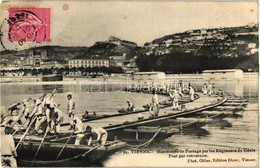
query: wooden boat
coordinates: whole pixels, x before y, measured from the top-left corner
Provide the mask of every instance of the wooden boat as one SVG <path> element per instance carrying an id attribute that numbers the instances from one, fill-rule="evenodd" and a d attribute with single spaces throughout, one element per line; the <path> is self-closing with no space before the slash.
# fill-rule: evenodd
<path id="1" fill-rule="evenodd" d="M 244 101 L 244 103 L 249 101 L 246 99 L 227 99 L 226 103 L 227 102 L 228 103 L 232 102 L 236 102 L 243 103 Z"/>
<path id="2" fill-rule="evenodd" d="M 132 117 L 132 121 L 129 121 L 121 120 L 119 116 L 118 118 L 101 119 L 97 121 L 91 121 L 87 124 L 93 126 L 97 125 L 103 127 L 107 131 L 109 136 L 109 140 L 114 140 L 116 136 L 120 135 L 121 134 L 128 129 L 139 131 L 137 130 L 140 129 L 140 126 L 147 126 L 151 127 L 151 126 L 155 128 L 162 127 L 175 128 L 171 126 L 174 126 L 171 120 L 169 119 L 175 119 L 179 117 L 183 117 L 188 115 L 195 114 L 202 111 L 214 108 L 215 107 L 224 103 L 226 99 L 227 98 L 223 98 L 222 100 L 202 106 L 198 106 L 195 108 L 189 110 L 181 111 L 171 111 L 171 110 L 167 113 L 159 115 L 160 116 L 150 118 L 148 113 L 143 119 L 138 120 L 136 115 L 136 120 L 135 118 L 135 114 L 130 116 L 131 119 Z M 186 125 L 191 127 L 196 125 L 197 123 L 198 127 L 206 124 L 206 122 L 201 122 L 197 120 L 196 122 L 191 122 Z M 181 128 L 179 123 L 175 125 L 177 129 Z M 118 121 L 113 124 L 109 124 L 110 122 L 111 121 Z M 63 132 L 67 132 L 66 127 L 65 127 Z M 184 123 L 182 127 L 187 127 Z M 76 136 L 72 137 L 75 138 Z M 143 133 L 145 132 L 144 130 Z"/>
<path id="3" fill-rule="evenodd" d="M 243 107 L 247 106 L 247 103 L 235 102 L 226 102 L 222 105 L 225 106 L 245 106 Z"/>
<path id="4" fill-rule="evenodd" d="M 152 118 L 148 118 L 134 121 L 130 122 L 126 122 L 119 124 L 111 125 L 104 127 L 105 129 L 109 131 L 114 130 L 121 129 L 138 126 L 161 126 L 159 127 L 169 126 L 169 122 L 166 121 L 169 119 L 175 118 L 191 114 L 193 114 L 209 109 L 213 108 L 222 104 L 226 101 L 226 98 L 223 98 L 223 99 L 219 101 L 208 105 L 193 109 L 189 110 L 182 111 L 171 113 L 164 115 L 159 116 Z"/>
<path id="5" fill-rule="evenodd" d="M 229 117 L 234 118 L 240 118 L 244 115 L 241 114 L 241 110 L 240 112 L 236 111 L 204 111 L 200 113 L 201 115 L 208 116 L 208 117 L 213 119 L 216 118 L 222 118 L 222 119 L 227 117 L 231 118 Z"/>
<path id="6" fill-rule="evenodd" d="M 179 133 L 179 129 L 178 129 L 171 127 L 151 127 L 143 126 L 140 126 L 136 127 L 126 128 L 122 130 L 112 131 L 108 131 L 108 135 L 109 135 L 108 139 L 112 139 L 115 138 L 124 141 L 134 141 L 132 140 L 141 141 L 146 141 L 151 139 L 152 137 L 154 141 L 164 140 L 172 136 L 173 134 L 178 133 Z"/>
<path id="7" fill-rule="evenodd" d="M 124 114 L 136 112 L 132 110 L 128 110 L 123 108 L 119 110 L 118 111 L 118 112 Z M 139 110 L 139 112 L 140 112 L 140 111 Z"/>
<path id="8" fill-rule="evenodd" d="M 86 117 L 82 118 L 82 122 L 86 122 L 91 121 L 102 119 L 121 116 L 132 114 L 136 114 L 145 112 L 149 112 L 149 105 L 143 105 L 144 109 L 137 109 L 136 111 L 132 112 L 126 112 L 123 110 L 121 109 L 117 111 L 120 113 L 108 115 L 89 115 L 89 117 Z M 171 106 L 171 104 L 162 104 L 164 105 L 160 105 L 160 109 L 163 109 Z M 180 105 L 190 102 L 191 101 L 183 101 L 179 103 L 181 104 Z M 67 126 L 70 124 L 68 123 L 62 123 L 61 126 Z M 196 99 L 194 100 L 199 99 L 199 95 L 196 94 L 195 98 Z"/>
<path id="9" fill-rule="evenodd" d="M 188 117 L 190 118 L 183 117 L 179 117 L 175 119 L 170 119 L 167 121 L 174 123 L 172 124 L 176 124 L 175 128 L 176 127 L 180 128 L 178 129 L 191 128 L 200 128 L 206 125 L 210 122 L 212 121 L 212 119 L 207 117 L 200 118 L 198 117 Z"/>
<path id="10" fill-rule="evenodd" d="M 18 151 L 18 165 L 21 166 L 53 166 L 57 167 L 86 166 L 89 164 L 100 164 L 102 160 L 106 159 L 110 155 L 126 146 L 126 142 L 116 141 L 108 141 L 103 147 L 99 146 L 88 146 L 85 144 L 77 145 L 79 146 L 74 145 L 74 141 L 70 141 L 68 144 L 57 142 L 52 142 L 53 137 L 47 137 L 45 142 L 41 145 L 38 155 L 33 162 L 34 156 L 40 145 L 40 140 L 41 142 L 42 137 L 36 136 L 28 136 L 21 144 L 17 151 Z M 19 136 L 15 136 L 15 141 L 17 145 L 19 140 Z M 63 149 L 62 153 L 57 161 L 56 159 L 62 149 Z M 86 142 L 85 140 L 81 142 Z"/>
<path id="11" fill-rule="evenodd" d="M 62 74 L 57 74 L 53 75 L 45 76 L 42 77 L 42 81 L 62 81 L 63 79 L 63 78 Z"/>
<path id="12" fill-rule="evenodd" d="M 243 111 L 244 109 L 244 107 L 242 106 L 226 106 L 220 105 L 222 106 L 218 106 L 214 108 L 214 110 L 223 111 L 233 111 L 231 112 Z"/>

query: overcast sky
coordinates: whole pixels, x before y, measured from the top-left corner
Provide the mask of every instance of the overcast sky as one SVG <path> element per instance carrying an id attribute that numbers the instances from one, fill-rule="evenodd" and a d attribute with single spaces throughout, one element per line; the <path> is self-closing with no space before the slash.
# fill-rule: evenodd
<path id="1" fill-rule="evenodd" d="M 256 2 L 216 2 L 212 3 L 200 2 L 119 2 L 90 2 L 61 1 L 57 2 L 42 2 L 34 3 L 33 6 L 44 7 L 52 7 L 52 27 L 51 32 L 53 45 L 80 46 L 89 46 L 93 44 L 97 41 L 105 40 L 112 35 L 127 40 L 133 41 L 140 45 L 166 35 L 193 29 L 202 28 L 228 27 L 245 25 L 251 23 L 257 23 L 258 21 L 257 15 L 258 7 Z M 2 11 L 1 15 L 6 15 L 7 13 Z"/>

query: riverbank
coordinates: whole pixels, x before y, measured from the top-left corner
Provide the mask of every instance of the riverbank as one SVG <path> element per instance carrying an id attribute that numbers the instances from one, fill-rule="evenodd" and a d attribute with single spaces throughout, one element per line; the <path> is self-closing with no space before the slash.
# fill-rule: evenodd
<path id="1" fill-rule="evenodd" d="M 63 77 L 63 81 L 42 81 L 42 76 L 15 76 L 11 77 L 7 76 L 1 76 L 0 84 L 20 84 L 41 85 L 55 85 L 62 84 L 64 85 L 69 84 L 67 85 L 76 84 L 85 84 L 83 85 L 92 84 L 120 84 L 129 85 L 148 82 L 146 83 L 152 82 L 156 83 L 157 82 L 162 84 L 163 83 L 171 83 L 177 80 L 179 80 L 191 82 L 208 82 L 203 79 L 203 75 L 201 74 L 167 74 L 165 79 L 163 80 L 150 80 L 146 81 L 140 80 L 133 80 L 131 76 L 126 74 L 117 74 L 113 76 L 104 76 L 93 78 L 89 78 L 81 76 L 77 77 L 66 77 L 68 76 Z M 229 80 L 225 79 L 221 80 L 214 80 L 211 82 L 218 83 L 228 82 L 235 83 L 239 82 L 243 83 L 247 82 L 246 83 L 250 82 L 254 83 L 258 83 L 258 79 L 259 73 L 257 72 L 254 72 L 250 73 L 244 73 L 244 77 L 240 81 L 234 80 Z"/>

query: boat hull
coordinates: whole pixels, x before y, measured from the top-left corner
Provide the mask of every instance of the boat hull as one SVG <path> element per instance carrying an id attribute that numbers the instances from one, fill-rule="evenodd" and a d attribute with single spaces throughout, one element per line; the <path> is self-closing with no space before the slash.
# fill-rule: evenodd
<path id="1" fill-rule="evenodd" d="M 75 146 L 74 144 L 67 144 L 64 148 L 58 160 L 56 160 L 57 155 L 58 156 L 64 145 L 64 143 L 46 142 L 42 144 L 36 157 L 34 162 L 33 160 L 41 142 L 28 141 L 24 141 L 20 146 L 18 150 L 18 161 L 19 167 L 24 166 L 55 166 L 59 167 L 70 166 L 70 167 L 75 166 L 81 166 L 98 165 L 102 164 L 102 161 L 106 159 L 110 155 L 126 146 L 125 145 L 127 144 L 123 142 L 119 142 L 113 145 L 95 148 L 90 146 L 82 145 Z M 90 152 L 83 156 L 81 155 L 87 152 Z"/>
<path id="2" fill-rule="evenodd" d="M 44 76 L 42 77 L 42 81 L 63 81 L 63 76 L 61 75 L 55 75 L 53 76 Z"/>

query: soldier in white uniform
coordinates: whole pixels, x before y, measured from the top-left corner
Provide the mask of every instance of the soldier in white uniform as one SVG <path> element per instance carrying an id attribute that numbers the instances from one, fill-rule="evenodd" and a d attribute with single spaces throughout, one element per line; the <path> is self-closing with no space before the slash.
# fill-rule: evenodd
<path id="1" fill-rule="evenodd" d="M 208 95 L 207 94 L 208 91 L 207 86 L 205 82 L 202 88 L 202 91 L 204 95 Z"/>
<path id="2" fill-rule="evenodd" d="M 16 168 L 17 167 L 17 163 L 15 157 L 17 157 L 16 148 L 15 150 L 15 145 L 13 137 L 7 129 L 2 124 L 1 129 L 1 162 L 3 167 L 8 166 Z"/>
<path id="3" fill-rule="evenodd" d="M 175 110 L 179 108 L 179 100 L 180 96 L 178 91 L 175 89 L 174 89 L 173 93 L 174 94 L 170 93 L 171 100 L 172 98 L 172 104 L 173 102 L 172 106 L 172 110 Z"/>
<path id="4" fill-rule="evenodd" d="M 37 101 L 37 106 L 35 114 L 36 117 L 35 130 L 37 133 L 42 133 L 43 131 L 41 129 L 42 124 L 45 122 L 46 122 L 47 118 L 44 110 L 44 106 L 43 102 L 39 101 L 38 103 Z M 49 128 L 48 126 L 47 130 Z"/>
<path id="5" fill-rule="evenodd" d="M 135 107 L 133 103 L 129 100 L 127 100 L 128 106 L 127 111 L 135 112 Z"/>
<path id="6" fill-rule="evenodd" d="M 156 116 L 158 116 L 159 112 L 159 102 L 158 95 L 156 93 L 155 89 L 153 89 L 152 94 L 153 94 L 152 98 L 152 102 L 150 106 L 150 113 L 152 109 L 153 112 L 152 113 Z"/>
<path id="7" fill-rule="evenodd" d="M 54 105 L 54 118 L 55 119 L 51 120 L 51 130 L 50 132 L 54 134 L 57 134 L 55 133 L 59 134 L 60 132 L 60 124 L 62 120 L 63 117 L 62 112 L 58 107 L 60 106 L 55 104 Z"/>
<path id="8" fill-rule="evenodd" d="M 209 83 L 207 89 L 208 87 L 208 95 L 211 96 L 213 91 L 213 88 L 211 83 Z"/>
<path id="9" fill-rule="evenodd" d="M 72 96 L 73 95 L 69 94 L 67 96 L 68 101 L 67 106 L 67 111 L 69 118 L 69 122 L 71 126 L 69 129 L 70 130 L 74 129 L 73 128 L 73 121 L 75 113 L 75 103 L 73 99 L 72 100 Z"/>
<path id="10" fill-rule="evenodd" d="M 92 142 L 95 136 L 96 138 L 97 136 L 96 141 L 97 142 L 102 146 L 104 146 L 107 140 L 108 135 L 107 131 L 103 128 L 99 127 L 100 128 L 92 128 L 89 126 L 86 127 L 86 132 L 89 133 L 90 136 L 88 142 L 88 146 L 92 145 Z"/>
<path id="11" fill-rule="evenodd" d="M 193 87 L 191 85 L 190 88 L 190 92 L 189 90 L 190 96 L 191 101 L 194 101 L 195 96 L 195 92 Z"/>
<path id="12" fill-rule="evenodd" d="M 82 122 L 78 117 L 74 117 L 73 123 L 74 125 L 74 133 L 77 134 L 77 137 L 74 144 L 76 145 L 80 145 L 80 143 L 82 139 L 84 136 L 84 134 L 83 133 L 85 128 L 83 123 Z"/>

